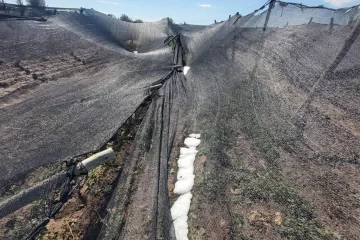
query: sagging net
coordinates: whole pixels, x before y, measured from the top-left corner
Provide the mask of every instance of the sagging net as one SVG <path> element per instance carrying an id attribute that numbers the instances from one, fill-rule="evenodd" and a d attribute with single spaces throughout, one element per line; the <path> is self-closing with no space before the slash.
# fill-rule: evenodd
<path id="1" fill-rule="evenodd" d="M 269 0 L 260 10 L 246 16 L 235 15 L 226 21 L 206 27 L 173 24 L 166 19 L 153 23 L 127 23 L 92 10 L 77 12 L 64 12 L 48 18 L 47 22 L 10 20 L 0 21 L 0 60 L 1 82 L 0 135 L 1 169 L 0 238 L 13 239 L 31 238 L 46 239 L 176 239 L 176 234 L 170 209 L 178 197 L 174 192 L 178 168 L 177 162 L 185 137 L 192 133 L 201 133 L 201 143 L 194 165 L 195 178 L 190 209 L 187 219 L 189 239 L 358 239 L 360 235 L 359 115 L 360 97 L 359 92 L 360 40 L 359 7 L 337 10 Z M 86 177 L 71 174 L 73 163 L 109 147 L 114 148 L 116 159 L 89 172 Z M 191 67 L 185 76 L 184 65 Z M 31 235 L 37 227 L 42 230 Z"/>

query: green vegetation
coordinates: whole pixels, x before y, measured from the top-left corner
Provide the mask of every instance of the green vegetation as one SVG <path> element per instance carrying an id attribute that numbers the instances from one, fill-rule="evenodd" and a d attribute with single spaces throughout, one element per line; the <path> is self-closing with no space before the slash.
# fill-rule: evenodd
<path id="1" fill-rule="evenodd" d="M 128 15 L 124 14 L 122 14 L 119 19 L 126 22 L 138 23 L 142 23 L 144 22 L 140 19 L 132 20 Z"/>
<path id="2" fill-rule="evenodd" d="M 46 57 L 43 57 L 39 60 L 42 62 L 48 62 L 50 60 Z"/>
<path id="3" fill-rule="evenodd" d="M 264 174 L 254 173 L 250 174 L 244 172 L 238 175 L 243 175 L 245 174 L 250 175 L 249 181 L 245 185 L 243 182 L 243 186 L 240 196 L 233 196 L 233 203 L 238 204 L 245 203 L 251 201 L 251 204 L 262 203 L 268 204 L 271 202 L 277 203 L 282 208 L 284 213 L 285 213 L 284 222 L 278 229 L 284 239 L 326 239 L 328 240 L 337 238 L 334 235 L 327 232 L 315 215 L 313 206 L 302 198 L 299 194 L 298 190 L 285 183 L 281 177 L 277 174 L 269 172 Z"/>
<path id="4" fill-rule="evenodd" d="M 200 153 L 212 160 L 207 163 L 207 168 L 204 174 L 205 180 L 194 188 L 210 202 L 230 198 L 230 210 L 233 239 L 252 239 L 257 236 L 250 236 L 249 231 L 270 231 L 273 236 L 280 237 L 284 239 L 325 239 L 330 240 L 338 238 L 327 231 L 317 216 L 313 205 L 303 198 L 296 186 L 286 181 L 282 176 L 278 161 L 280 154 L 280 147 L 290 153 L 296 144 L 295 140 L 299 138 L 296 131 L 290 127 L 275 123 L 263 122 L 269 115 L 269 109 L 265 109 L 253 99 L 263 99 L 266 93 L 256 93 L 260 96 L 255 96 L 252 90 L 260 82 L 243 81 L 234 93 L 234 102 L 229 102 L 226 107 L 221 108 L 221 113 L 214 111 L 201 112 L 199 125 L 209 130 L 203 132 L 204 146 Z M 249 160 L 244 161 L 240 156 L 246 156 L 247 151 L 254 151 L 254 163 L 250 165 Z M 218 109 L 217 102 L 204 104 L 203 109 Z M 263 158 L 265 167 L 261 167 L 255 159 L 259 157 Z M 248 142 L 251 149 L 246 151 L 247 146 L 241 146 L 243 141 Z M 216 119 L 215 123 L 210 126 L 207 119 Z M 275 223 L 274 217 L 277 212 L 280 216 Z M 250 211 L 254 212 L 258 215 L 251 215 Z M 277 105 L 269 105 L 275 109 Z M 238 132 L 241 137 L 237 140 Z M 234 145 L 238 140 L 239 146 Z M 237 192 L 232 193 L 229 188 Z M 245 140 L 247 136 L 251 141 Z"/>
<path id="5" fill-rule="evenodd" d="M 26 0 L 26 1 L 29 6 L 36 7 L 45 7 L 46 5 L 45 0 Z"/>
<path id="6" fill-rule="evenodd" d="M 24 16 L 26 9 L 24 5 L 23 0 L 17 0 L 16 3 L 17 4 L 20 6 L 20 15 L 23 16 Z"/>
<path id="7" fill-rule="evenodd" d="M 88 172 L 87 178 L 86 185 L 87 186 L 90 188 L 94 189 L 95 185 L 100 182 L 101 179 L 104 175 L 106 168 L 105 169 L 104 165 L 102 165 Z"/>
<path id="8" fill-rule="evenodd" d="M 289 217 L 285 222 L 284 226 L 282 230 L 282 237 L 293 240 L 302 239 L 325 240 L 333 240 L 338 239 L 336 236 L 325 231 L 318 221 L 318 220 L 314 219 L 309 221 L 304 220 L 300 220 L 296 218 L 293 218 Z"/>
<path id="9" fill-rule="evenodd" d="M 128 15 L 124 14 L 122 14 L 120 18 L 120 20 L 128 22 L 132 22 L 132 20 Z"/>

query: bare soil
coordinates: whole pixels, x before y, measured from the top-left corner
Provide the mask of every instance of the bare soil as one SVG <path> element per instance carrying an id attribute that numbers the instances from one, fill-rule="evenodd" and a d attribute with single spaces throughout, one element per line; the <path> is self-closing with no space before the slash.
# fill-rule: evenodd
<path id="1" fill-rule="evenodd" d="M 108 60 L 102 53 L 99 47 L 93 47 L 92 49 L 80 50 L 63 54 L 51 56 L 45 56 L 40 59 L 24 60 L 8 61 L 4 59 L 0 59 L 0 108 L 8 106 L 22 101 L 27 92 L 36 90 L 36 87 L 42 84 L 57 80 L 64 77 L 68 77 L 76 73 L 80 73 L 86 71 L 92 71 L 97 69 Z"/>
<path id="2" fill-rule="evenodd" d="M 54 239 L 96 239 L 102 225 L 102 219 L 106 212 L 105 210 L 113 188 L 118 176 L 121 172 L 124 161 L 130 150 L 132 142 L 128 141 L 123 145 L 117 149 L 116 160 L 109 164 L 105 164 L 90 172 L 84 181 L 82 186 L 76 194 L 73 194 L 72 198 L 64 205 L 61 211 L 57 214 L 55 218 L 50 221 L 41 237 L 38 239 L 45 239 L 49 240 Z"/>
<path id="3" fill-rule="evenodd" d="M 338 163 L 331 165 L 325 159 L 317 157 L 310 160 L 300 159 L 290 153 L 279 150 L 280 156 L 277 162 L 281 167 L 268 162 L 261 152 L 247 135 L 239 132 L 236 138 L 236 146 L 227 152 L 232 162 L 232 168 L 214 168 L 205 154 L 198 158 L 195 168 L 196 174 L 196 180 L 190 214 L 189 213 L 190 239 L 354 239 L 359 239 L 360 233 L 359 229 L 360 217 L 359 165 L 348 163 Z M 213 170 L 217 173 L 215 179 Z M 312 154 L 308 150 L 305 154 Z M 227 180 L 223 179 L 225 175 Z"/>
<path id="4" fill-rule="evenodd" d="M 58 239 L 96 239 L 103 224 L 103 220 L 107 213 L 106 208 L 122 170 L 123 165 L 130 152 L 135 135 L 138 128 L 146 111 L 147 105 L 145 104 L 135 112 L 104 147 L 112 147 L 116 154 L 116 159 L 110 162 L 106 163 L 91 171 L 84 177 L 77 179 L 70 198 L 64 205 L 60 211 L 46 226 L 46 229 L 36 238 L 49 240 Z M 43 208 L 48 205 L 45 197 L 41 200 L 37 201 L 22 208 L 0 220 L 1 238 L 12 239 L 18 239 L 23 237 L 34 229 L 37 223 L 29 225 L 29 221 L 35 219 L 40 222 L 46 215 Z M 14 185 L 12 189 L 8 190 L 14 194 L 50 176 L 55 167 L 51 166 L 33 171 L 19 183 Z M 85 158 L 92 154 L 80 157 Z M 49 199 L 53 198 L 50 192 Z M 56 171 L 60 171 L 57 166 Z M 25 233 L 26 229 L 29 232 Z"/>

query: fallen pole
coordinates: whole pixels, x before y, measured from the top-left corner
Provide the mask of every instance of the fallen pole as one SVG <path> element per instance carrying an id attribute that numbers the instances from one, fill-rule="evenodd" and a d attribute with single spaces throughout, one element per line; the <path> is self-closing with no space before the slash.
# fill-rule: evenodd
<path id="1" fill-rule="evenodd" d="M 115 158 L 115 154 L 112 148 L 108 148 L 108 149 L 101 152 L 97 153 L 86 159 L 77 165 L 76 174 L 79 175 L 85 174 L 89 171 L 93 169 L 110 160 L 116 159 Z"/>
<path id="2" fill-rule="evenodd" d="M 150 86 L 150 90 L 157 89 L 163 86 L 161 85 L 163 84 L 156 84 L 158 85 Z"/>
<path id="3" fill-rule="evenodd" d="M 28 189 L 24 190 L 0 203 L 0 219 L 31 203 L 35 201 L 43 196 L 45 192 L 60 186 L 65 179 L 67 175 L 67 171 L 63 171 L 43 181 Z M 77 176 L 86 174 L 90 170 L 94 169 L 104 163 L 115 158 L 115 154 L 112 148 L 107 149 L 107 150 L 97 153 L 77 164 L 75 172 Z"/>

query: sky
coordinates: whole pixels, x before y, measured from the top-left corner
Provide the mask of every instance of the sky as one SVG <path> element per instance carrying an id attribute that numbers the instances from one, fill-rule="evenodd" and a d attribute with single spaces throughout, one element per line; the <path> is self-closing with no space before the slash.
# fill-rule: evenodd
<path id="1" fill-rule="evenodd" d="M 243 15 L 249 14 L 263 5 L 267 0 L 192 0 L 46 0 L 46 4 L 51 7 L 88 8 L 92 8 L 98 11 L 108 14 L 112 14 L 119 18 L 123 13 L 134 19 L 140 19 L 146 22 L 157 21 L 170 16 L 176 23 L 185 23 L 199 25 L 213 24 L 215 20 L 219 21 L 227 19 L 229 15 L 233 15 L 237 12 Z M 314 6 L 323 5 L 327 7 L 336 8 L 347 7 L 360 4 L 360 0 L 289 0 L 293 2 L 301 3 L 305 5 Z M 16 0 L 4 0 L 8 3 L 14 3 Z"/>

